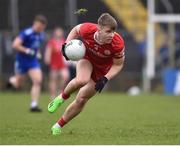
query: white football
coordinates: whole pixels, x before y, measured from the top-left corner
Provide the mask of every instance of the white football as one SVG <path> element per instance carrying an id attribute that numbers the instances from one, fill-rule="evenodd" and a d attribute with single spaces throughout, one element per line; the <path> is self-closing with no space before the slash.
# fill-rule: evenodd
<path id="1" fill-rule="evenodd" d="M 81 59 L 85 56 L 85 52 L 86 50 L 85 46 L 82 41 L 77 39 L 74 39 L 68 42 L 67 43 L 65 47 L 65 53 L 68 58 L 73 61 L 77 61 Z"/>

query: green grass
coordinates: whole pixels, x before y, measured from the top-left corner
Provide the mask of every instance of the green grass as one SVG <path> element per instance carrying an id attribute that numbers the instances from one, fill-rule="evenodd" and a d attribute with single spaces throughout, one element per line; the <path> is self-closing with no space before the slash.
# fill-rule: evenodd
<path id="1" fill-rule="evenodd" d="M 30 99 L 29 97 L 29 93 L 25 93 L 1 92 L 0 95 L 0 144 L 44 144 L 42 145 L 49 144 L 91 144 L 180 144 L 180 97 L 169 97 L 161 95 L 152 94 L 148 95 L 143 95 L 135 97 L 131 97 L 124 94 L 106 93 L 100 94 L 93 97 L 80 115 L 65 126 L 62 130 L 62 134 L 59 136 L 52 136 L 50 132 L 51 127 L 58 119 L 62 114 L 62 113 L 67 106 L 73 99 L 73 98 L 62 105 L 55 114 L 51 114 L 47 112 L 47 106 L 49 99 L 47 94 L 42 94 L 40 105 L 43 109 L 43 113 L 31 113 L 28 111 Z"/>

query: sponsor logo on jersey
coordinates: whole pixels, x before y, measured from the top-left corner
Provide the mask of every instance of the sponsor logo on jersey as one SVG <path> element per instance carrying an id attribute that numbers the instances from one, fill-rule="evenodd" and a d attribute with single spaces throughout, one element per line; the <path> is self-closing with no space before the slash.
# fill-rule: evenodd
<path id="1" fill-rule="evenodd" d="M 95 50 L 96 49 L 88 48 L 90 49 L 87 49 L 95 55 L 103 58 L 107 58 L 108 56 L 105 55 Z"/>

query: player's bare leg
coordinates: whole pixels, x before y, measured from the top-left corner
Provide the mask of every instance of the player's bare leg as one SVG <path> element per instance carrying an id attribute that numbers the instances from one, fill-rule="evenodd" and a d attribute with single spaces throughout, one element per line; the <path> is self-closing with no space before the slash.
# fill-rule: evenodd
<path id="1" fill-rule="evenodd" d="M 56 71 L 52 70 L 51 72 L 50 70 L 50 78 L 49 83 L 49 87 L 51 98 L 54 98 L 56 94 L 57 85 L 56 87 L 57 83 L 58 75 L 58 71 Z"/>
<path id="2" fill-rule="evenodd" d="M 52 128 L 52 131 L 53 135 L 59 135 L 61 132 L 61 128 L 68 122 L 79 114 L 83 109 L 87 102 L 91 97 L 95 95 L 96 92 L 94 86 L 95 88 L 95 82 L 91 79 L 85 86 L 80 89 L 77 95 L 75 100 L 67 107 L 63 115 L 58 121 Z"/>
<path id="3" fill-rule="evenodd" d="M 57 70 L 53 70 L 50 72 L 50 76 L 49 87 L 52 100 L 53 99 L 57 93 L 56 94 L 57 90 L 57 85 L 61 86 L 60 87 L 60 90 L 64 89 L 65 85 L 67 82 L 69 78 L 69 74 L 68 69 L 61 69 L 63 70 L 59 70 L 55 71 Z M 60 80 L 59 78 L 60 76 Z"/>
<path id="4" fill-rule="evenodd" d="M 31 96 L 31 101 L 32 99 L 31 104 L 31 111 L 41 111 L 38 107 L 38 103 L 40 95 L 41 87 L 42 77 L 42 73 L 40 69 L 38 68 L 33 68 L 35 69 L 30 69 L 28 72 L 28 74 L 30 77 L 32 81 Z"/>
<path id="5" fill-rule="evenodd" d="M 52 101 L 48 106 L 48 111 L 52 113 L 53 112 L 55 112 L 58 107 L 68 98 L 69 98 L 70 94 L 72 93 L 81 87 L 87 84 L 90 80 L 93 68 L 92 69 L 92 64 L 87 60 L 85 59 L 80 60 L 77 64 L 76 69 L 76 77 L 70 81 L 62 93 L 63 94 L 61 94 Z"/>
<path id="6" fill-rule="evenodd" d="M 9 82 L 14 88 L 18 89 L 21 85 L 21 84 L 24 79 L 24 75 L 18 74 L 15 75 L 9 78 Z"/>
<path id="7" fill-rule="evenodd" d="M 63 119 L 67 122 L 68 122 L 81 112 L 86 103 L 91 97 L 95 95 L 96 92 L 94 86 L 95 88 L 95 82 L 91 79 L 85 86 L 80 89 L 77 95 L 75 100 L 69 105 L 65 111 L 65 113 L 63 115 Z"/>
<path id="8" fill-rule="evenodd" d="M 77 75 L 76 76 L 73 80 L 71 80 L 64 90 L 64 93 L 67 95 L 69 95 L 81 87 L 87 84 L 89 81 L 91 77 L 92 71 L 93 70 L 92 65 L 88 60 L 84 59 L 81 60 L 77 63 L 76 72 Z"/>
<path id="9" fill-rule="evenodd" d="M 66 84 L 67 84 L 68 81 L 70 76 L 69 73 L 68 69 L 66 67 L 64 70 L 63 68 L 60 72 L 60 81 L 59 86 L 60 84 L 60 90 L 64 89 Z"/>

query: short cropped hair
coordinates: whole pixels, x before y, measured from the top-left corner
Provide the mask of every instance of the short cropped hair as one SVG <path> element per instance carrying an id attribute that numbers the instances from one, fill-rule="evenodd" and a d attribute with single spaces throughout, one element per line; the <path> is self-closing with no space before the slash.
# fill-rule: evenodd
<path id="1" fill-rule="evenodd" d="M 37 21 L 42 23 L 43 24 L 47 25 L 47 20 L 45 16 L 43 15 L 36 15 L 34 19 L 34 21 Z"/>
<path id="2" fill-rule="evenodd" d="M 113 17 L 108 13 L 105 13 L 101 14 L 101 15 L 98 19 L 98 25 L 103 26 L 109 26 L 112 30 L 116 30 L 117 28 L 117 22 L 114 17 Z"/>

